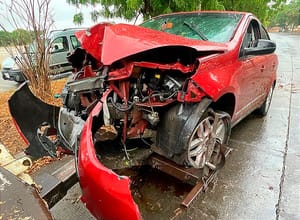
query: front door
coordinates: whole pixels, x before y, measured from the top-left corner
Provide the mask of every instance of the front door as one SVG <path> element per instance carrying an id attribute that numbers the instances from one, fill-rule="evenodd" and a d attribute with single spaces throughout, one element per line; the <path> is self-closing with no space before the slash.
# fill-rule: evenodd
<path id="1" fill-rule="evenodd" d="M 241 66 L 241 71 L 239 75 L 239 83 L 240 87 L 239 96 L 239 103 L 237 103 L 237 107 L 236 118 L 242 118 L 248 114 L 256 108 L 264 100 L 265 96 L 265 89 L 266 80 L 270 78 L 268 75 L 267 67 L 267 63 L 266 56 L 248 56 L 243 53 L 245 48 L 257 47 L 257 41 L 261 38 L 260 27 L 258 22 L 253 19 L 249 24 L 247 31 L 244 36 L 241 48 L 240 47 L 239 59 Z"/>

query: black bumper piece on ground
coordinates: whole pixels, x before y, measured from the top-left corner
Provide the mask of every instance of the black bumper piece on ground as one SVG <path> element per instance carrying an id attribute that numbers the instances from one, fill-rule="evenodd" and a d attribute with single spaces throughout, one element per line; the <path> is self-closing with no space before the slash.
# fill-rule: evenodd
<path id="1" fill-rule="evenodd" d="M 33 95 L 30 90 L 28 86 L 28 82 L 24 82 L 11 97 L 8 102 L 9 106 L 10 112 L 16 123 L 19 127 L 24 136 L 29 143 L 29 147 L 26 149 L 26 153 L 36 158 L 48 155 L 55 156 L 55 147 L 45 136 L 40 134 L 40 129 L 42 125 L 47 125 L 51 131 L 56 130 L 57 121 L 59 113 L 59 107 L 49 105 L 45 103 Z"/>

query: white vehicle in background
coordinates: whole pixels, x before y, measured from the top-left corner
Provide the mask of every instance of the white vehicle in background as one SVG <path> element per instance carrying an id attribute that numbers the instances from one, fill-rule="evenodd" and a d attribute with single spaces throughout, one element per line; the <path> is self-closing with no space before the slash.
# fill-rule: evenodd
<path id="1" fill-rule="evenodd" d="M 9 57 L 5 59 L 2 64 L 2 70 L 1 68 L 2 78 L 5 80 L 10 80 L 15 81 L 20 83 L 24 81 L 25 81 L 25 77 L 19 67 L 16 62 L 16 58 L 10 57 Z"/>
<path id="2" fill-rule="evenodd" d="M 67 28 L 69 29 L 57 30 L 53 31 L 50 38 L 50 47 L 49 49 L 50 53 L 49 64 L 50 71 L 49 75 L 53 78 L 59 78 L 63 77 L 67 75 L 72 71 L 72 67 L 66 58 L 68 54 L 73 52 L 77 48 L 81 46 L 74 33 L 80 29 L 74 28 Z M 3 80 L 10 80 L 15 81 L 20 83 L 26 80 L 26 78 L 17 64 L 17 60 L 21 58 L 17 56 L 11 57 L 5 59 L 2 64 L 2 68 L 1 71 Z"/>

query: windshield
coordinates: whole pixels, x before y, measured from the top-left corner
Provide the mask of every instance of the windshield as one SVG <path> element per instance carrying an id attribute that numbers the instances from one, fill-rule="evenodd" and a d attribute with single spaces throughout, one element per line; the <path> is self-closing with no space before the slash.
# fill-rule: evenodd
<path id="1" fill-rule="evenodd" d="M 189 13 L 185 14 L 174 14 L 157 17 L 149 20 L 141 24 L 141 26 L 152 29 L 162 31 L 173 34 L 182 36 L 188 38 L 194 39 L 205 40 L 216 42 L 226 42 L 230 41 L 237 26 L 242 16 L 241 14 L 219 13 Z"/>

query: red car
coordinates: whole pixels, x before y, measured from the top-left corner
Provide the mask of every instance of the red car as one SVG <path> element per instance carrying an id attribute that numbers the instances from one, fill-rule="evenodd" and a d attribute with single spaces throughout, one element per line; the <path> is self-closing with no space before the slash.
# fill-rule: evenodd
<path id="1" fill-rule="evenodd" d="M 38 128 L 45 125 L 58 131 L 58 141 L 52 145 L 42 139 L 47 139 L 46 135 L 32 130 L 26 132 L 20 127 L 30 143 L 29 151 L 36 152 L 34 145 L 43 145 L 43 153 L 53 154 L 58 145 L 66 147 L 75 153 L 78 174 L 82 191 L 82 200 L 93 215 L 99 219 L 142 219 L 141 214 L 131 194 L 129 177 L 117 173 L 120 168 L 142 165 L 153 152 L 181 166 L 201 169 L 204 177 L 209 171 L 217 169 L 224 161 L 222 145 L 228 141 L 232 126 L 254 111 L 263 116 L 267 115 L 276 81 L 277 57 L 274 53 L 277 45 L 270 39 L 266 30 L 256 17 L 249 13 L 233 12 L 200 11 L 196 12 L 167 14 L 150 19 L 139 26 L 105 23 L 96 25 L 87 30 L 77 32 L 76 36 L 83 46 L 68 57 L 76 72 L 66 86 L 63 94 L 64 106 L 59 110 L 58 121 L 49 119 L 56 117 L 58 109 L 49 108 Z M 31 136 L 31 132 L 37 133 L 38 138 Z M 46 113 L 46 105 L 41 113 Z"/>

